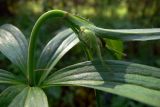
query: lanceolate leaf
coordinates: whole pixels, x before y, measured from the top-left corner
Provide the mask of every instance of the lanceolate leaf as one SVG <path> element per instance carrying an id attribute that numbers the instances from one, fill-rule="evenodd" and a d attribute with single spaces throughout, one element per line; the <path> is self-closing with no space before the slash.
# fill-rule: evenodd
<path id="1" fill-rule="evenodd" d="M 67 37 L 68 38 L 69 35 L 73 33 L 74 32 L 70 29 L 67 29 L 59 33 L 54 37 L 52 37 L 54 38 L 50 40 L 43 50 L 40 56 L 38 63 L 38 68 L 45 68 L 49 66 L 53 60 L 53 59 L 50 58 L 53 56 L 54 56 L 55 52 L 58 48 L 64 41 Z"/>
<path id="2" fill-rule="evenodd" d="M 0 51 L 13 63 L 19 67 L 20 67 L 21 70 L 24 71 L 26 70 L 27 52 L 28 48 L 27 40 L 26 39 L 20 30 L 14 26 L 10 24 L 6 24 L 2 26 L 0 26 Z"/>
<path id="3" fill-rule="evenodd" d="M 18 94 L 26 87 L 23 85 L 18 85 L 16 86 L 11 86 L 4 90 L 0 95 L 0 106 L 3 107 L 8 107 L 8 106 L 11 102 L 17 95 Z"/>
<path id="4" fill-rule="evenodd" d="M 13 100 L 8 107 L 48 107 L 48 103 L 47 98 L 45 94 L 42 89 L 41 89 L 37 87 L 28 87 L 24 89 L 23 89 Z"/>
<path id="5" fill-rule="evenodd" d="M 44 86 L 57 85 L 67 85 L 82 86 L 96 89 L 112 93 L 130 98 L 142 102 L 155 106 L 159 106 L 160 104 L 160 100 L 159 102 L 160 96 L 160 69 L 158 68 L 148 66 L 144 65 L 126 62 L 120 61 L 115 61 L 111 60 L 106 62 L 109 68 L 113 72 L 109 72 L 107 68 L 102 65 L 98 62 L 84 62 L 74 65 L 65 68 L 58 71 L 53 74 L 44 82 Z"/>
<path id="6" fill-rule="evenodd" d="M 18 84 L 19 83 L 16 77 L 10 72 L 0 69 L 0 84 L 5 84 L 3 83 L 8 84 Z"/>
<path id="7" fill-rule="evenodd" d="M 91 29 L 97 34 L 97 36 L 104 38 L 117 39 L 125 41 L 141 41 L 152 40 L 156 40 L 160 39 L 160 28 L 142 29 L 105 29 L 93 26 L 92 27 Z"/>
<path id="8" fill-rule="evenodd" d="M 42 52 L 42 55 L 41 53 L 40 59 L 38 63 L 38 68 L 40 67 L 42 69 L 48 69 L 48 70 L 44 72 L 41 78 L 41 81 L 45 79 L 45 78 L 50 72 L 57 63 L 65 54 L 66 53 L 74 46 L 79 42 L 79 40 L 75 33 L 72 33 L 74 32 L 70 29 L 66 29 L 68 30 L 65 30 L 61 32 L 52 39 L 46 46 Z"/>

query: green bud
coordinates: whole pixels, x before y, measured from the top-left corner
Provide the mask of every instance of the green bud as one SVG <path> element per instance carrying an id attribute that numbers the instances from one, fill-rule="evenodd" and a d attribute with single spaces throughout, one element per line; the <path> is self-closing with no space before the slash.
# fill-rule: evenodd
<path id="1" fill-rule="evenodd" d="M 90 30 L 84 27 L 79 28 L 81 29 L 81 34 L 80 32 L 79 38 L 82 43 L 82 45 L 83 43 L 85 47 L 86 46 L 88 50 L 92 57 L 92 61 L 93 59 L 97 59 L 97 58 L 101 60 L 102 60 L 101 52 L 100 49 L 100 45 L 98 41 L 98 39 L 93 31 Z"/>

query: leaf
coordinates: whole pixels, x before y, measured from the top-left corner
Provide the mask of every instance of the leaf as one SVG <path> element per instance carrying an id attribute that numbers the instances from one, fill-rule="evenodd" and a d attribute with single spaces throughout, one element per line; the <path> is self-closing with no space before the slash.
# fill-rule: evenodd
<path id="1" fill-rule="evenodd" d="M 117 39 L 125 41 L 141 41 L 152 40 L 156 40 L 160 39 L 160 28 L 143 29 L 105 29 L 93 26 L 91 28 L 94 32 L 95 30 L 96 35 L 99 37 L 113 39 Z"/>
<path id="2" fill-rule="evenodd" d="M 10 104 L 9 107 L 48 107 L 48 103 L 47 98 L 45 94 L 42 89 L 41 89 L 37 87 L 28 87 L 24 89 L 23 88 L 22 92 L 17 95 Z"/>
<path id="3" fill-rule="evenodd" d="M 0 103 L 1 107 L 8 107 L 8 106 L 11 102 L 16 96 L 18 94 L 26 87 L 22 85 L 18 85 L 16 86 L 11 86 L 4 90 L 0 95 Z"/>
<path id="4" fill-rule="evenodd" d="M 42 52 L 38 61 L 38 66 L 37 64 L 38 68 L 43 68 L 48 67 L 51 63 L 53 59 L 51 61 L 51 58 L 54 54 L 57 49 L 58 49 L 59 45 L 61 45 L 64 40 L 71 34 L 74 32 L 70 29 L 66 29 L 68 30 L 65 30 L 59 33 L 48 42 L 48 43 L 44 48 Z"/>
<path id="5" fill-rule="evenodd" d="M 3 84 L 5 83 L 6 84 L 19 84 L 20 82 L 18 80 L 15 76 L 15 75 L 10 72 L 0 69 L 0 84 L 4 83 Z"/>
<path id="6" fill-rule="evenodd" d="M 10 24 L 7 24 L 0 26 L 0 50 L 10 61 L 16 65 L 17 65 L 24 73 L 26 69 L 27 57 L 28 44 L 26 39 L 20 30 L 14 26 Z"/>
<path id="7" fill-rule="evenodd" d="M 41 80 L 42 82 L 45 78 L 47 76 L 57 63 L 65 54 L 66 53 L 74 46 L 79 42 L 79 40 L 75 33 L 72 33 L 74 32 L 70 29 L 66 29 L 68 30 L 65 30 L 57 34 L 54 38 L 50 40 L 48 44 L 46 45 L 41 54 L 38 62 L 38 69 L 49 69 L 45 72 L 44 72 L 41 78 Z"/>
<path id="8" fill-rule="evenodd" d="M 106 39 L 105 38 L 106 43 L 106 47 L 113 52 L 113 53 L 116 57 L 116 59 L 122 59 L 123 55 L 124 55 L 123 52 L 123 42 L 118 40 Z"/>
<path id="9" fill-rule="evenodd" d="M 148 66 L 140 64 L 133 63 L 121 61 L 108 60 L 110 61 L 106 61 L 106 64 L 108 64 L 108 66 L 112 71 L 113 72 L 108 72 L 106 68 L 98 62 L 89 62 L 91 61 L 84 62 L 67 67 L 58 71 L 53 74 L 45 81 L 44 82 L 44 87 L 55 85 L 67 85 L 82 86 L 92 88 L 119 95 L 127 97 L 147 104 L 155 106 L 159 106 L 160 104 L 160 100 L 159 102 L 160 96 L 160 69 L 158 68 Z"/>

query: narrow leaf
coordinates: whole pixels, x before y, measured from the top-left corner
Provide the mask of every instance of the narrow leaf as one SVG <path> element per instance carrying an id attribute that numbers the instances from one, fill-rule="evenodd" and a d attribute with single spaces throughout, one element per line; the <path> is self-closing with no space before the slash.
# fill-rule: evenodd
<path id="1" fill-rule="evenodd" d="M 11 86 L 4 90 L 0 95 L 0 106 L 3 107 L 8 107 L 8 106 L 11 102 L 17 95 L 18 94 L 26 87 L 22 85 L 18 85 L 16 86 Z"/>
<path id="2" fill-rule="evenodd" d="M 26 70 L 27 56 L 28 44 L 26 39 L 20 30 L 14 26 L 10 24 L 6 24 L 1 26 L 0 27 L 0 50 L 10 61 L 16 65 L 24 72 Z"/>
<path id="3" fill-rule="evenodd" d="M 38 68 L 44 68 L 50 65 L 53 60 L 53 59 L 50 58 L 54 55 L 55 52 L 58 48 L 69 35 L 73 33 L 74 32 L 70 29 L 67 29 L 59 33 L 54 37 L 50 40 L 43 50 L 38 61 L 38 66 L 37 64 Z"/>
<path id="4" fill-rule="evenodd" d="M 93 26 L 92 27 L 91 29 L 97 34 L 97 36 L 104 38 L 115 39 L 117 39 L 125 41 L 141 41 L 152 40 L 156 40 L 160 39 L 160 28 L 143 29 L 105 29 Z"/>
<path id="5" fill-rule="evenodd" d="M 43 50 L 38 62 L 38 69 L 48 69 L 48 70 L 44 72 L 41 78 L 41 80 L 42 82 L 45 78 L 47 76 L 57 63 L 65 54 L 66 53 L 74 46 L 79 42 L 79 40 L 75 33 L 72 33 L 74 32 L 70 29 L 66 29 L 68 30 L 65 30 L 56 35 L 45 47 L 44 50 Z"/>
<path id="6" fill-rule="evenodd" d="M 57 85 L 67 85 L 82 86 L 96 89 L 127 97 L 147 104 L 155 106 L 159 106 L 160 104 L 159 100 L 160 98 L 160 86 L 157 84 L 160 84 L 160 69 L 158 68 L 148 66 L 144 65 L 126 62 L 122 61 L 118 61 L 111 60 L 105 62 L 112 72 L 109 72 L 107 68 L 102 65 L 98 62 L 89 62 L 91 61 L 81 63 L 67 67 L 58 71 L 53 74 L 44 82 L 44 86 Z"/>
<path id="7" fill-rule="evenodd" d="M 47 98 L 45 94 L 42 89 L 41 89 L 37 87 L 28 87 L 26 88 L 20 93 L 15 97 L 9 106 L 10 107 L 48 107 L 48 103 Z"/>
<path id="8" fill-rule="evenodd" d="M 19 82 L 17 78 L 16 79 L 15 75 L 10 72 L 0 69 L 0 84 L 4 83 L 3 84 L 5 83 L 6 84 L 18 84 Z"/>

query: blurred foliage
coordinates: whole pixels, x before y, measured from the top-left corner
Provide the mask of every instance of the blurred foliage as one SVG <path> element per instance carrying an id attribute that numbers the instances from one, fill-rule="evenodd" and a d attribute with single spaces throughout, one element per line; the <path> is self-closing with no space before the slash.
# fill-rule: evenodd
<path id="1" fill-rule="evenodd" d="M 160 11 L 160 0 L 114 0 L 0 0 L 0 25 L 7 23 L 11 23 L 20 28 L 28 39 L 32 28 L 35 22 L 40 15 L 45 12 L 52 9 L 60 9 L 65 10 L 74 14 L 77 14 L 88 19 L 96 25 L 106 28 L 147 28 L 160 27 L 160 17 L 159 19 L 160 14 L 159 9 Z M 96 105 L 95 99 L 95 95 L 93 90 L 79 87 L 54 87 L 46 90 L 48 94 L 51 107 L 95 107 Z M 129 61 L 141 63 L 155 66 L 160 67 L 160 41 L 150 41 L 148 42 L 130 42 L 124 43 L 124 47 L 119 48 L 120 50 L 124 49 L 124 52 L 128 55 L 123 59 Z M 147 107 L 147 105 L 142 104 L 129 99 L 110 94 L 101 93 L 101 101 L 102 107 Z M 42 27 L 39 38 L 37 42 L 38 46 L 37 51 L 37 56 L 41 51 L 42 47 L 44 47 L 46 42 L 52 37 L 54 36 L 58 29 L 64 29 L 63 21 L 56 21 L 50 20 Z M 84 54 L 79 46 L 75 46 L 68 54 L 67 53 L 59 63 L 56 69 L 85 60 Z M 1 53 L 0 58 L 0 67 L 6 69 L 10 70 L 12 69 L 15 73 L 17 70 L 16 66 L 10 65 L 10 63 Z M 108 40 L 103 40 L 102 46 L 104 45 L 102 50 L 104 53 L 104 58 L 111 59 L 115 58 L 112 52 L 106 51 L 105 46 Z M 0 89 L 3 88 L 5 87 L 0 87 Z M 121 58 L 121 56 L 118 57 Z"/>

